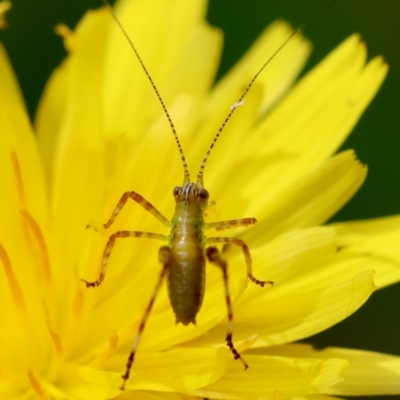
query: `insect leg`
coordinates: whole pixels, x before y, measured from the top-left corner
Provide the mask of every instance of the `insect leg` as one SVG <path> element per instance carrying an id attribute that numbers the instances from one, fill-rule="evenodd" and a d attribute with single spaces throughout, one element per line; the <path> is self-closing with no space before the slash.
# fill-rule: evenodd
<path id="1" fill-rule="evenodd" d="M 274 281 L 262 281 L 257 279 L 253 276 L 252 269 L 252 261 L 250 252 L 248 247 L 244 241 L 240 239 L 236 238 L 226 237 L 212 237 L 206 239 L 206 243 L 209 244 L 216 243 L 233 244 L 241 247 L 244 255 L 247 268 L 247 275 L 250 281 L 254 283 L 263 287 L 266 284 L 274 285 Z"/>
<path id="2" fill-rule="evenodd" d="M 86 285 L 86 287 L 96 287 L 100 285 L 104 279 L 107 265 L 109 258 L 115 244 L 116 239 L 132 237 L 137 238 L 141 238 L 156 239 L 166 241 L 168 241 L 168 237 L 164 235 L 155 233 L 148 232 L 128 231 L 117 231 L 110 236 L 106 245 L 104 249 L 102 260 L 101 271 L 99 277 L 96 281 L 89 281 L 81 279 Z"/>
<path id="3" fill-rule="evenodd" d="M 229 290 L 228 279 L 227 262 L 222 258 L 218 249 L 213 246 L 211 246 L 206 249 L 206 255 L 209 261 L 219 267 L 220 267 L 223 273 L 223 278 L 224 282 L 226 303 L 227 307 L 228 319 L 228 327 L 226 337 L 227 346 L 228 346 L 233 355 L 235 360 L 239 359 L 243 363 L 245 371 L 248 367 L 248 365 L 244 360 L 234 346 L 232 339 L 233 325 L 233 313 L 230 294 Z"/>
<path id="4" fill-rule="evenodd" d="M 254 224 L 258 221 L 254 218 L 246 218 L 242 219 L 237 219 L 233 220 L 221 221 L 209 223 L 204 224 L 204 229 L 210 229 L 214 228 L 217 230 L 222 230 L 226 229 L 242 227 L 246 227 L 250 225 Z"/>
<path id="5" fill-rule="evenodd" d="M 131 351 L 128 358 L 124 375 L 122 376 L 123 380 L 120 390 L 125 390 L 125 384 L 129 378 L 130 372 L 139 343 L 141 336 L 150 313 L 160 289 L 164 278 L 168 270 L 169 262 L 171 259 L 171 249 L 166 246 L 162 246 L 159 250 L 158 258 L 163 267 L 161 272 L 157 283 L 152 296 L 143 316 L 137 333 L 132 345 Z"/>
<path id="6" fill-rule="evenodd" d="M 169 220 L 163 215 L 149 202 L 139 194 L 133 191 L 129 191 L 124 193 L 123 193 L 108 221 L 103 225 L 106 229 L 110 227 L 113 223 L 115 219 L 125 205 L 129 198 L 131 199 L 140 205 L 147 211 L 149 212 L 156 218 L 164 225 L 170 227 L 171 224 Z"/>

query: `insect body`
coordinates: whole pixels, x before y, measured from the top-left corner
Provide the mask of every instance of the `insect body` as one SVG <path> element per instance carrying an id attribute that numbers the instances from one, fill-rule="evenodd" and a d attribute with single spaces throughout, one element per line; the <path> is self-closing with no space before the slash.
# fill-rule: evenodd
<path id="1" fill-rule="evenodd" d="M 123 207 L 130 198 L 145 208 L 165 225 L 171 228 L 170 235 L 166 236 L 156 233 L 132 231 L 119 231 L 112 234 L 109 239 L 104 250 L 102 262 L 102 269 L 98 280 L 91 282 L 83 280 L 87 287 L 98 287 L 104 279 L 107 264 L 116 239 L 129 237 L 159 239 L 168 242 L 167 246 L 162 246 L 159 251 L 159 260 L 163 266 L 157 285 L 140 324 L 128 361 L 121 388 L 123 390 L 128 379 L 142 332 L 164 278 L 167 275 L 168 291 L 170 302 L 176 317 L 176 322 L 185 325 L 196 322 L 196 316 L 201 307 L 204 295 L 205 285 L 205 270 L 206 258 L 211 262 L 222 269 L 224 282 L 229 323 L 226 338 L 227 344 L 236 359 L 240 359 L 246 370 L 248 366 L 235 348 L 232 339 L 233 315 L 229 292 L 227 264 L 216 247 L 210 246 L 206 248 L 207 244 L 221 243 L 238 245 L 242 248 L 246 261 L 248 278 L 258 285 L 273 284 L 273 281 L 258 281 L 252 274 L 251 258 L 247 245 L 239 238 L 216 237 L 208 238 L 203 234 L 203 230 L 212 228 L 219 229 L 247 226 L 256 222 L 255 218 L 250 218 L 210 223 L 205 223 L 203 216 L 208 204 L 209 193 L 199 182 L 194 183 L 187 180 L 181 187 L 177 187 L 172 191 L 176 202 L 174 217 L 169 222 L 157 209 L 141 196 L 134 192 L 125 192 L 115 208 L 108 222 L 104 224 L 105 229 L 110 227 Z"/>
<path id="2" fill-rule="evenodd" d="M 99 278 L 95 281 L 83 281 L 87 287 L 98 287 L 104 279 L 109 258 L 117 239 L 126 238 L 145 238 L 161 240 L 167 243 L 159 249 L 158 256 L 162 269 L 153 294 L 144 313 L 131 349 L 123 379 L 121 390 L 125 388 L 143 330 L 163 281 L 166 276 L 170 302 L 176 318 L 176 322 L 185 325 L 196 322 L 196 317 L 201 307 L 205 289 L 205 271 L 206 259 L 222 270 L 228 318 L 226 341 L 235 359 L 239 359 L 247 370 L 248 365 L 235 348 L 232 339 L 233 315 L 228 282 L 228 264 L 215 245 L 224 244 L 239 246 L 242 250 L 246 262 L 248 278 L 254 283 L 261 286 L 268 284 L 273 285 L 273 281 L 260 281 L 252 275 L 252 261 L 248 247 L 243 240 L 233 237 L 206 237 L 203 231 L 211 229 L 221 230 L 229 228 L 245 227 L 256 223 L 256 218 L 248 218 L 208 223 L 204 222 L 204 213 L 208 206 L 209 192 L 204 188 L 203 175 L 205 166 L 212 149 L 226 124 L 236 109 L 244 103 L 244 98 L 255 80 L 265 67 L 280 50 L 299 30 L 295 30 L 267 61 L 253 78 L 238 101 L 231 108 L 229 113 L 214 138 L 202 162 L 195 182 L 191 181 L 185 157 L 173 123 L 162 99 L 135 47 L 118 20 L 106 0 L 102 0 L 108 7 L 130 44 L 147 77 L 148 78 L 168 120 L 180 154 L 184 172 L 183 185 L 172 189 L 176 204 L 174 216 L 169 220 L 150 203 L 139 194 L 133 191 L 125 192 L 120 199 L 104 228 L 109 228 L 129 199 L 133 200 L 149 212 L 164 225 L 170 228 L 170 234 L 166 236 L 158 233 L 135 231 L 118 231 L 110 235 L 104 250 Z"/>
<path id="3" fill-rule="evenodd" d="M 181 187 L 176 187 L 173 192 L 176 202 L 176 209 L 173 217 L 168 250 L 164 250 L 168 257 L 168 291 L 171 304 L 175 314 L 177 323 L 181 322 L 185 325 L 196 322 L 195 318 L 201 307 L 204 295 L 205 281 L 205 257 L 204 253 L 205 239 L 203 232 L 204 223 L 203 214 L 207 206 L 208 192 L 204 189 L 199 189 L 194 183 L 189 183 Z"/>

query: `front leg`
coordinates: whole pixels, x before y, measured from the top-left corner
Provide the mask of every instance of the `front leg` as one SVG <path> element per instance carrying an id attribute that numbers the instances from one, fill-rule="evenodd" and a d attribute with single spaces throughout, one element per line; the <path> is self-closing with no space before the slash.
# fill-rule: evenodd
<path id="1" fill-rule="evenodd" d="M 171 222 L 163 215 L 149 202 L 143 197 L 139 194 L 133 191 L 130 191 L 123 193 L 108 221 L 103 225 L 106 229 L 110 227 L 113 223 L 115 219 L 123 208 L 129 199 L 131 199 L 137 203 L 156 218 L 164 225 L 168 227 L 171 227 Z"/>

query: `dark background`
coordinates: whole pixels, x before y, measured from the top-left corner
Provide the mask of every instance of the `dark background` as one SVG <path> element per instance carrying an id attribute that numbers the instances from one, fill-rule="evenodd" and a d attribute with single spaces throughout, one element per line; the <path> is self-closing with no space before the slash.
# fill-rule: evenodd
<path id="1" fill-rule="evenodd" d="M 343 147 L 355 149 L 360 160 L 369 165 L 369 174 L 366 182 L 354 198 L 333 220 L 363 219 L 400 213 L 400 114 L 399 109 L 400 77 L 400 0 L 342 0 L 310 23 L 305 29 L 305 34 L 314 43 L 314 50 L 307 68 L 314 65 L 326 54 L 351 33 L 359 31 L 367 44 L 370 56 L 382 54 L 390 65 L 389 74 L 382 88 Z M 60 62 L 65 55 L 60 38 L 53 33 L 55 24 L 61 21 L 73 28 L 88 7 L 96 8 L 101 5 L 101 0 L 15 0 L 8 15 L 9 29 L 0 33 L 0 38 L 6 46 L 22 88 L 31 116 L 33 116 L 44 85 L 51 72 Z M 295 26 L 309 20 L 326 4 L 326 0 L 210 0 L 208 20 L 225 31 L 225 45 L 219 77 L 240 57 L 266 25 L 277 17 L 285 18 Z M 349 318 L 336 326 L 308 340 L 319 346 L 340 346 L 372 350 L 400 355 L 400 283 L 375 293 L 365 306 Z M 400 395 L 391 398 L 400 399 Z"/>

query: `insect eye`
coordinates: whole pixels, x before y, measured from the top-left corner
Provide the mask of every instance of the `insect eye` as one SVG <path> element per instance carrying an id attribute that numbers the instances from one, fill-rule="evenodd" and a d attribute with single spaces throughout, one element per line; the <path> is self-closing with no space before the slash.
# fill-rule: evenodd
<path id="1" fill-rule="evenodd" d="M 176 196 L 181 192 L 182 188 L 179 186 L 178 186 L 174 188 L 173 191 L 173 195 Z"/>
<path id="2" fill-rule="evenodd" d="M 205 189 L 200 189 L 198 193 L 198 196 L 204 200 L 208 200 L 209 198 L 209 192 Z"/>

